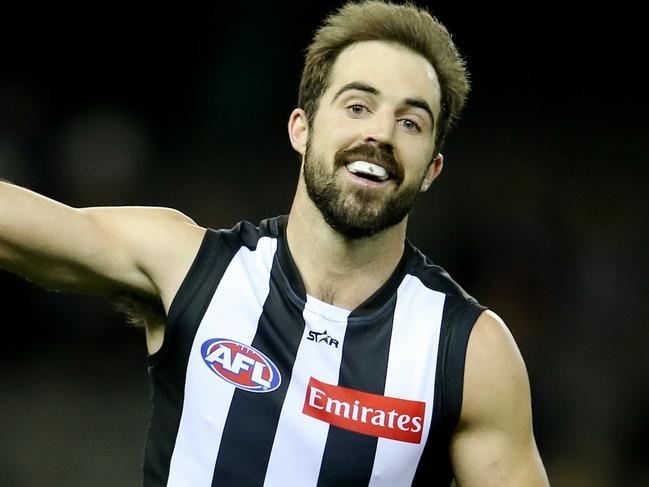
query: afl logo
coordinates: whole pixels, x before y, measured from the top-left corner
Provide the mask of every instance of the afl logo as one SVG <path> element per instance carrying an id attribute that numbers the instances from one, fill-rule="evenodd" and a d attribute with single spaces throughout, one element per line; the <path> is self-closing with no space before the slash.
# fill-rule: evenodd
<path id="1" fill-rule="evenodd" d="M 248 391 L 262 393 L 270 392 L 278 388 L 281 383 L 281 376 L 277 367 L 271 360 L 262 353 L 251 346 L 242 344 L 233 340 L 218 338 L 214 338 L 204 342 L 201 348 L 201 354 L 205 363 L 215 374 L 236 387 Z"/>

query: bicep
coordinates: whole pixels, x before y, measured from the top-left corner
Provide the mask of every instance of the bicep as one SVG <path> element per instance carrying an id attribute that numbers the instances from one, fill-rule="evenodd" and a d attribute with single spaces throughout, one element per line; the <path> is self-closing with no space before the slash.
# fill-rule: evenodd
<path id="1" fill-rule="evenodd" d="M 481 431 L 462 431 L 457 433 L 451 445 L 451 454 L 453 461 L 455 474 L 458 487 L 470 487 L 474 486 L 485 487 L 515 487 L 519 486 L 544 487 L 548 485 L 546 475 L 532 434 L 525 438 L 515 438 L 507 431 L 487 428 Z"/>
<path id="2" fill-rule="evenodd" d="M 130 293 L 157 298 L 161 291 L 156 278 L 164 282 L 168 272 L 158 270 L 175 263 L 174 254 L 182 254 L 183 248 L 175 242 L 184 242 L 184 230 L 189 227 L 199 228 L 191 220 L 175 210 L 164 208 L 142 207 L 118 207 L 74 208 L 21 188 L 10 187 L 14 210 L 3 215 L 2 239 L 0 237 L 0 266 L 37 284 L 60 291 L 107 294 Z"/>
<path id="3" fill-rule="evenodd" d="M 117 228 L 108 226 L 92 212 L 74 208 L 21 188 L 11 187 L 11 211 L 2 213 L 2 235 L 0 239 L 0 266 L 33 282 L 55 290 L 83 292 L 108 292 L 122 284 L 131 288 L 144 290 L 148 287 L 146 281 L 131 264 L 130 257 Z"/>
<path id="4" fill-rule="evenodd" d="M 529 384 L 523 360 L 511 335 L 502 321 L 493 313 L 485 312 L 478 320 L 470 336 L 466 359 L 464 392 L 460 422 L 451 443 L 451 455 L 458 487 L 482 486 L 548 486 L 548 481 L 533 437 Z"/>

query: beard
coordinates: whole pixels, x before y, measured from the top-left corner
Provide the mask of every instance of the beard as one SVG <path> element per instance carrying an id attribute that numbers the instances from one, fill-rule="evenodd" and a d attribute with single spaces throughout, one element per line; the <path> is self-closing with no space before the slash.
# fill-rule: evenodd
<path id="1" fill-rule="evenodd" d="M 386 147 L 365 144 L 352 149 L 338 151 L 334 158 L 334 167 L 331 173 L 326 172 L 324 159 L 313 153 L 310 136 L 305 151 L 304 176 L 307 193 L 331 228 L 349 239 L 358 239 L 370 237 L 401 222 L 408 214 L 412 208 L 420 191 L 420 187 L 424 175 L 417 185 L 403 186 L 404 176 L 402 167 L 396 160 L 391 150 Z M 337 176 L 339 169 L 354 160 L 364 160 L 368 158 L 380 162 L 390 175 L 390 184 L 396 188 L 374 188 L 344 185 Z"/>

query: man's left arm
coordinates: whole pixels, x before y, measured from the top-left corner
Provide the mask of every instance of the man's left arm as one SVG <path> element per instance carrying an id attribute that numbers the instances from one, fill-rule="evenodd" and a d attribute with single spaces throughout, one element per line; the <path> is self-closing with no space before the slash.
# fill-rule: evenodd
<path id="1" fill-rule="evenodd" d="M 511 334 L 501 319 L 493 312 L 485 311 L 478 319 L 470 335 L 466 359 L 462 408 L 459 422 L 451 442 L 451 458 L 458 487 L 548 487 L 549 482 L 536 445 L 533 433 L 529 382 L 523 359 Z"/>

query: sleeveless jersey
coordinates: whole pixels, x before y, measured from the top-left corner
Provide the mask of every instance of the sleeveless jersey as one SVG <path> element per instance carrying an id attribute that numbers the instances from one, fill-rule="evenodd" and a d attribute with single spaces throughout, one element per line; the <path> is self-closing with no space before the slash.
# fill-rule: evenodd
<path id="1" fill-rule="evenodd" d="M 271 487 L 449 485 L 453 477 L 449 460 L 449 440 L 460 414 L 465 356 L 469 334 L 478 316 L 485 309 L 466 293 L 439 267 L 434 265 L 407 241 L 399 264 L 385 285 L 352 312 L 325 303 L 307 295 L 285 239 L 287 216 L 265 220 L 257 227 L 244 221 L 228 231 L 208 229 L 196 257 L 170 308 L 163 346 L 148 359 L 153 386 L 152 412 L 145 454 L 144 485 L 150 487 L 266 486 Z"/>

